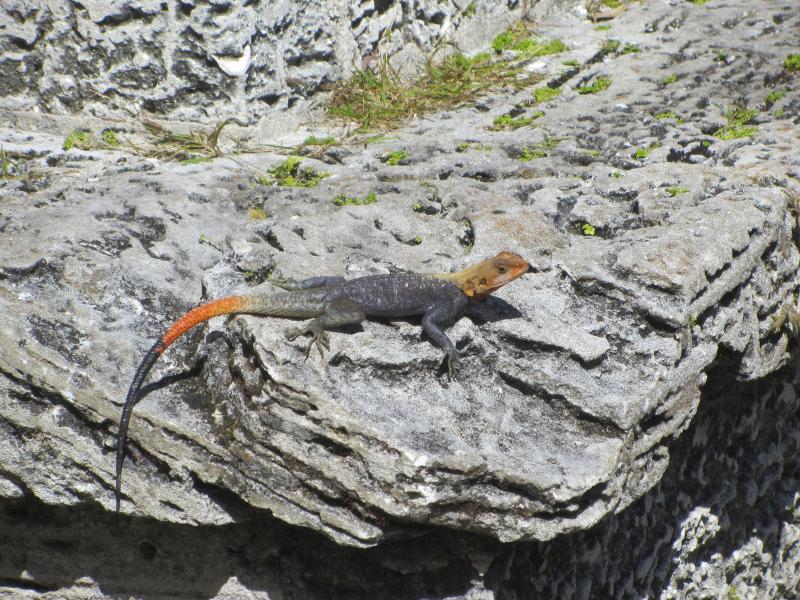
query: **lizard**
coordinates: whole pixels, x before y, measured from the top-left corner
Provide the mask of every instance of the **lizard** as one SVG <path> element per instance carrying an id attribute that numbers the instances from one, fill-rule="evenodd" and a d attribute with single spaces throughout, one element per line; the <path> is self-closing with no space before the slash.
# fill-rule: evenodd
<path id="1" fill-rule="evenodd" d="M 530 264 L 518 254 L 502 252 L 493 257 L 453 273 L 371 275 L 349 280 L 339 276 L 314 277 L 297 282 L 278 282 L 283 291 L 268 294 L 234 295 L 203 303 L 190 310 L 173 323 L 148 351 L 137 368 L 123 405 L 117 434 L 115 490 L 116 494 L 116 513 L 120 511 L 122 473 L 129 422 L 146 378 L 159 357 L 182 335 L 197 325 L 221 315 L 247 314 L 295 319 L 313 319 L 304 326 L 285 330 L 290 341 L 301 335 L 310 335 L 306 356 L 315 345 L 322 356 L 329 347 L 328 330 L 359 323 L 369 317 L 399 318 L 420 315 L 422 328 L 432 341 L 444 350 L 449 374 L 453 378 L 458 355 L 455 346 L 441 327 L 462 313 L 470 300 L 480 302 L 496 290 L 521 276 L 529 270 Z"/>

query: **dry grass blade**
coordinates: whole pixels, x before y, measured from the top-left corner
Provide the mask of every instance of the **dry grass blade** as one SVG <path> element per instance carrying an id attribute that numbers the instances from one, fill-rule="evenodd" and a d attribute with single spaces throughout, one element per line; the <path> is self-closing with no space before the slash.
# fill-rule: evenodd
<path id="1" fill-rule="evenodd" d="M 193 130 L 186 134 L 174 132 L 150 120 L 142 119 L 142 124 L 148 133 L 155 139 L 150 150 L 135 146 L 137 153 L 165 160 L 173 160 L 198 162 L 221 156 L 222 152 L 218 144 L 220 133 L 227 124 L 227 120 L 220 122 L 209 132 Z"/>

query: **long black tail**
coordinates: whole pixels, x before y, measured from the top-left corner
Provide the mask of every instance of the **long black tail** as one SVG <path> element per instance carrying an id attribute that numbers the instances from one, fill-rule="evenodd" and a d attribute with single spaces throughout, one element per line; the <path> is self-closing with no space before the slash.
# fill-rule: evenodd
<path id="1" fill-rule="evenodd" d="M 164 344 L 159 339 L 145 355 L 136 372 L 126 397 L 121 414 L 117 437 L 116 460 L 116 485 L 115 489 L 116 497 L 115 511 L 119 514 L 121 497 L 122 472 L 125 455 L 125 449 L 128 427 L 134 406 L 139 401 L 140 391 L 145 380 L 158 358 L 165 350 Z"/>

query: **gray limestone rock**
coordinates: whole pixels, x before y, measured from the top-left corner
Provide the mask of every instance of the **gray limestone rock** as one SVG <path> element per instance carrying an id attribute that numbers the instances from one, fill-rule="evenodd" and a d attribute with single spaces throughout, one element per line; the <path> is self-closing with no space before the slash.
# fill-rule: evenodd
<path id="1" fill-rule="evenodd" d="M 699 7 L 687 2 L 632 5 L 604 31 L 567 10 L 541 18 L 538 33 L 567 43 L 569 53 L 536 59 L 543 83 L 562 86 L 561 96 L 535 107 L 531 89 L 504 90 L 444 113 L 420 116 L 377 144 L 357 138 L 301 164 L 329 174 L 313 189 L 259 184 L 253 176 L 286 158 L 265 152 L 222 156 L 209 163 L 182 164 L 111 151 L 62 150 L 63 134 L 75 121 L 8 111 L 0 142 L 14 157 L 0 183 L 0 534 L 22 542 L 0 555 L 0 593 L 98 598 L 115 595 L 244 598 L 609 598 L 790 598 L 799 588 L 797 383 L 788 365 L 795 354 L 799 310 L 797 125 L 800 121 L 800 76 L 782 66 L 800 15 L 786 7 L 759 1 L 749 12 L 722 0 Z M 449 270 L 506 249 L 524 254 L 535 270 L 470 310 L 447 330 L 461 353 L 458 375 L 448 379 L 440 351 L 422 336 L 418 321 L 374 322 L 333 334 L 324 358 L 284 338 L 285 320 L 240 316 L 214 319 L 175 344 L 158 362 L 132 420 L 120 524 L 113 517 L 114 440 L 122 399 L 143 353 L 176 317 L 204 299 L 273 289 L 270 278 Z M 161 4 L 81 4 L 87 19 L 108 28 L 134 18 L 158 27 Z M 747 136 L 721 136 L 734 106 L 758 110 Z M 186 4 L 183 19 L 225 30 L 226 11 Z M 496 131 L 496 116 L 544 111 L 531 127 Z M 448 18 L 432 4 L 419 7 L 418 42 L 432 42 L 426 24 Z M 358 25 L 361 36 L 377 36 L 388 8 Z M 577 89 L 602 74 L 611 78 L 610 88 L 589 95 Z M 364 197 L 374 191 L 374 204 L 337 206 L 336 195 Z M 44 13 L 21 6 L 3 10 L 27 23 Z M 176 102 L 172 117 L 197 108 L 188 96 Z M 392 167 L 381 160 L 401 148 L 409 157 Z"/>

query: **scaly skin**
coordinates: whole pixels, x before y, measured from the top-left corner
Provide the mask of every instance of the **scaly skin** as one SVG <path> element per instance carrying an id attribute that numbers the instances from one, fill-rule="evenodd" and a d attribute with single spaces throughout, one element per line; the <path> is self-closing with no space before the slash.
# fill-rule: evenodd
<path id="1" fill-rule="evenodd" d="M 123 406 L 118 433 L 116 456 L 116 512 L 120 509 L 121 479 L 128 425 L 144 381 L 160 355 L 177 339 L 195 326 L 217 316 L 231 314 L 249 314 L 299 319 L 314 318 L 306 326 L 287 330 L 286 335 L 291 340 L 308 333 L 311 337 L 307 354 L 315 344 L 322 355 L 328 347 L 327 330 L 363 321 L 366 317 L 385 317 L 392 318 L 421 315 L 423 329 L 433 341 L 446 352 L 449 375 L 453 377 L 457 356 L 455 347 L 440 325 L 452 320 L 461 313 L 469 300 L 481 301 L 493 292 L 527 272 L 530 266 L 521 256 L 504 251 L 494 257 L 455 273 L 376 275 L 348 281 L 340 277 L 317 277 L 285 285 L 288 291 L 267 295 L 232 296 L 208 302 L 192 309 L 175 322 L 147 352 L 135 374 Z"/>

